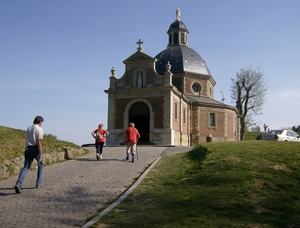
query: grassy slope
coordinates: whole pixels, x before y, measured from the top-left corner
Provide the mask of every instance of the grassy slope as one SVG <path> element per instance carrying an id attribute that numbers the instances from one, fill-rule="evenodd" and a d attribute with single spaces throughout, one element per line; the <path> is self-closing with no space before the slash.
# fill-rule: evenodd
<path id="1" fill-rule="evenodd" d="M 258 141 L 254 140 L 239 142 L 222 142 L 204 143 L 187 153 L 162 158 L 133 193 L 115 209 L 103 218 L 95 227 L 148 227 L 155 228 L 170 227 L 175 228 L 190 227 L 251 227 L 255 228 L 266 227 L 300 227 L 300 190 L 299 186 L 300 176 L 300 143 Z"/>
<path id="2" fill-rule="evenodd" d="M 0 126 L 0 162 L 2 162 L 6 159 L 10 159 L 16 157 L 21 156 L 24 154 L 25 144 L 25 131 L 6 127 Z M 55 136 L 49 135 L 44 135 L 43 146 L 43 150 L 45 153 L 55 151 L 59 152 L 63 151 L 62 148 L 67 147 L 76 149 L 80 147 L 72 143 L 59 140 L 57 140 Z"/>
<path id="3" fill-rule="evenodd" d="M 300 176 L 299 164 L 300 154 L 300 143 L 272 142 L 251 140 L 242 142 L 205 143 L 196 147 L 188 153 L 162 158 L 146 178 L 132 194 L 112 212 L 105 216 L 96 227 L 190 227 L 296 227 L 300 227 L 300 190 L 299 186 Z M 23 154 L 25 142 L 25 131 L 0 126 L 0 162 L 4 159 L 12 158 Z M 45 152 L 58 151 L 65 147 L 80 148 L 74 144 L 58 140 L 54 136 L 46 135 L 43 144 Z M 257 132 L 246 136 L 251 139 L 257 136 Z"/>

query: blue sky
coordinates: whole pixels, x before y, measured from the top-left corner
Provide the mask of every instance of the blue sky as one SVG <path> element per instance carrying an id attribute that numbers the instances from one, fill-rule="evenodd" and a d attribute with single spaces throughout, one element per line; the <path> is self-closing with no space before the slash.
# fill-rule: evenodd
<path id="1" fill-rule="evenodd" d="M 300 92 L 299 88 L 300 82 L 300 1 L 296 0 L 166 0 L 97 0 L 0 0 L 0 125 L 18 129 L 26 130 L 36 115 L 42 115 L 45 120 L 43 124 L 44 133 L 55 135 L 60 139 L 80 145 L 93 142 L 90 132 L 100 123 L 107 125 L 107 94 L 103 91 L 109 88 L 110 69 L 115 66 L 117 78 L 122 77 L 126 66 L 121 62 L 137 51 L 137 41 L 142 38 L 144 53 L 154 57 L 168 45 L 167 29 L 175 19 L 175 12 L 178 6 L 181 11 L 181 19 L 189 30 L 188 45 L 200 54 L 205 61 L 213 77 L 217 83 L 215 87 L 215 100 L 221 101 L 223 91 L 226 104 L 232 105 L 230 97 L 231 80 L 242 67 L 262 68 L 267 82 L 267 102 L 264 106 L 263 115 L 254 118 L 261 127 L 265 123 L 272 129 L 300 125 Z"/>

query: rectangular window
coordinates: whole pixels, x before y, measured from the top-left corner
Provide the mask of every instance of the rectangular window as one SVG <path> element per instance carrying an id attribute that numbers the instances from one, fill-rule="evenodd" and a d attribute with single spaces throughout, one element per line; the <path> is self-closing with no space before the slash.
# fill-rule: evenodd
<path id="1" fill-rule="evenodd" d="M 180 42 L 181 40 L 181 44 L 186 44 L 185 39 L 185 34 L 183 33 L 180 34 L 180 40 L 181 38 Z"/>
<path id="2" fill-rule="evenodd" d="M 178 119 L 178 110 L 177 112 L 178 108 L 177 106 L 178 106 L 177 102 L 176 104 L 175 102 L 174 111 L 174 115 L 175 119 Z"/>
<path id="3" fill-rule="evenodd" d="M 186 124 L 186 109 L 184 107 L 183 112 L 183 124 Z"/>
<path id="4" fill-rule="evenodd" d="M 179 36 L 178 32 L 174 32 L 174 42 L 173 43 L 174 45 L 179 43 Z"/>
<path id="5" fill-rule="evenodd" d="M 215 114 L 214 113 L 210 113 L 209 116 L 209 123 L 210 127 L 215 127 L 216 123 L 215 125 Z"/>

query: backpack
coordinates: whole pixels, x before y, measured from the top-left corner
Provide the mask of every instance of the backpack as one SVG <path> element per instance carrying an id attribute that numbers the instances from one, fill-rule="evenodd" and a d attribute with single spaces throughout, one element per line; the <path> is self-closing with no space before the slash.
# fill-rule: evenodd
<path id="1" fill-rule="evenodd" d="M 97 139 L 101 139 L 103 137 L 99 132 L 99 130 L 96 134 L 95 138 Z"/>

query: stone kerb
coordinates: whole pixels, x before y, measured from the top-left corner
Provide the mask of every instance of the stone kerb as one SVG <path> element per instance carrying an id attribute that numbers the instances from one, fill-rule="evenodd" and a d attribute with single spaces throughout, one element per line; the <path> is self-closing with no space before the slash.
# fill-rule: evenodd
<path id="1" fill-rule="evenodd" d="M 60 152 L 54 152 L 43 153 L 44 166 L 53 164 L 67 160 L 90 153 L 91 151 L 82 148 L 78 149 L 68 148 L 63 148 L 64 151 Z M 21 169 L 23 168 L 24 164 L 24 155 L 17 157 L 10 160 L 6 160 L 2 163 L 0 163 L 0 180 L 5 179 L 9 177 L 14 175 L 18 175 Z M 36 160 L 34 160 L 31 166 L 31 170 L 35 170 L 38 168 Z"/>

